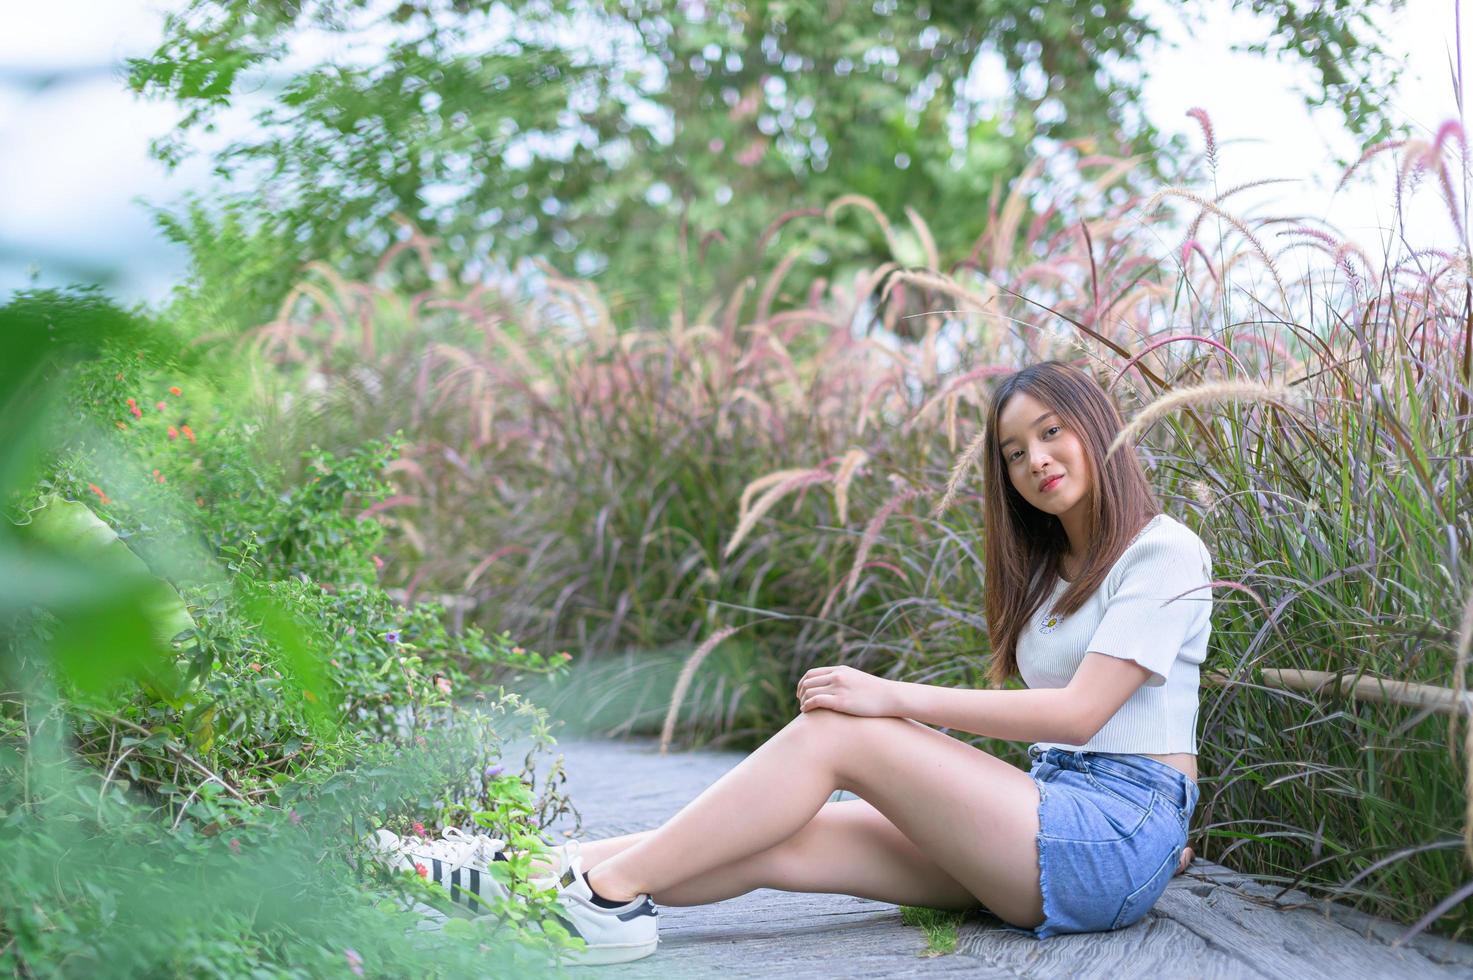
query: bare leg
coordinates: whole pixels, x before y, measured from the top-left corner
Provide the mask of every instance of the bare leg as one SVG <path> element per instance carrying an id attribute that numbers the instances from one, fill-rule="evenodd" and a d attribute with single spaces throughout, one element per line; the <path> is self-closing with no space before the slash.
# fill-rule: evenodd
<path id="1" fill-rule="evenodd" d="M 812 821 L 836 788 L 850 789 L 874 806 L 937 867 L 941 867 L 972 896 L 1015 925 L 1034 925 L 1041 920 L 1036 843 L 1038 794 L 1028 775 L 984 752 L 916 722 L 895 718 L 862 718 L 820 709 L 801 715 L 653 833 L 593 867 L 588 878 L 600 895 L 624 901 L 643 891 L 659 896 L 724 866 L 774 849 Z M 887 897 L 899 889 L 892 870 L 891 879 L 878 884 Z"/>
<path id="2" fill-rule="evenodd" d="M 592 841 L 580 841 L 579 845 L 583 866 L 589 868 L 621 852 L 655 832 L 651 830 L 638 832 Z M 538 859 L 533 862 L 534 874 L 550 873 L 555 870 L 553 864 L 544 859 Z"/>
<path id="3" fill-rule="evenodd" d="M 958 910 L 977 908 L 981 903 L 967 889 L 929 858 L 879 811 L 862 799 L 827 803 L 801 831 L 774 847 L 718 867 L 655 893 L 652 897 L 660 904 L 675 906 L 703 905 L 724 900 L 764 887 L 793 892 L 845 894 L 896 904 Z"/>
<path id="4" fill-rule="evenodd" d="M 935 908 L 972 908 L 979 904 L 962 886 L 936 866 L 877 811 L 867 805 L 867 841 L 841 840 L 833 821 L 823 818 L 843 812 L 833 810 L 839 803 L 831 802 L 798 834 L 788 842 L 668 888 L 653 898 L 664 906 L 684 906 L 708 904 L 736 897 L 756 888 L 765 887 L 801 892 L 827 892 L 856 895 L 884 868 L 897 862 L 917 878 L 906 887 L 914 888 L 915 897 L 903 900 L 892 893 L 864 896 L 884 901 Z M 591 868 L 656 833 L 651 830 L 580 843 L 585 867 Z M 1185 847 L 1175 874 L 1182 875 L 1196 855 L 1190 846 Z M 860 812 L 854 801 L 847 801 L 856 817 Z M 537 865 L 540 872 L 552 871 L 551 865 Z M 861 829 L 855 821 L 848 822 L 853 831 Z M 824 852 L 839 850 L 834 860 Z"/>
<path id="5" fill-rule="evenodd" d="M 651 895 L 657 903 L 668 906 L 704 905 L 733 898 L 762 887 L 798 892 L 847 894 L 900 904 L 959 910 L 975 908 L 980 904 L 962 885 L 936 865 L 877 810 L 862 800 L 830 802 L 794 836 L 767 850 L 722 865 Z M 581 854 L 600 862 L 654 834 L 653 830 L 581 844 Z"/>
<path id="6" fill-rule="evenodd" d="M 583 842 L 580 846 L 584 865 L 589 868 L 623 851 L 653 834 L 655 830 L 648 830 L 595 841 Z"/>

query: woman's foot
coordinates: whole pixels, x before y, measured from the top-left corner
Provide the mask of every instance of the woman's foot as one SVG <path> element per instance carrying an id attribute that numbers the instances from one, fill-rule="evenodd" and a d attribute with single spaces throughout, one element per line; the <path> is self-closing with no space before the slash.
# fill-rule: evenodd
<path id="1" fill-rule="evenodd" d="M 630 961 L 648 956 L 655 952 L 658 942 L 658 912 L 648 894 L 640 894 L 628 902 L 612 902 L 594 892 L 583 871 L 581 858 L 575 846 L 564 851 L 565 861 L 561 876 L 554 883 L 563 913 L 559 918 L 571 935 L 583 939 L 586 947 L 583 951 L 567 954 L 573 964 L 610 964 Z"/>
<path id="2" fill-rule="evenodd" d="M 1185 871 L 1195 856 L 1193 849 L 1189 845 L 1183 848 L 1179 863 L 1174 874 L 1179 875 Z"/>

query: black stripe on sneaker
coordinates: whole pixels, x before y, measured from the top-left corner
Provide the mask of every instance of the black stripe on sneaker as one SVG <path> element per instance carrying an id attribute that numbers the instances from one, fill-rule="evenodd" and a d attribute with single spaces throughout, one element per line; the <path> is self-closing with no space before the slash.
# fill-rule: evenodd
<path id="1" fill-rule="evenodd" d="M 509 859 L 506 854 L 502 851 L 497 851 L 494 856 L 494 861 L 508 861 Z"/>
<path id="2" fill-rule="evenodd" d="M 436 858 L 432 858 L 432 865 L 433 881 L 438 884 L 442 884 L 442 863 L 440 859 Z"/>
<path id="3" fill-rule="evenodd" d="M 554 918 L 568 931 L 571 936 L 582 939 L 587 942 L 586 938 L 582 934 L 570 920 L 560 915 L 554 914 Z"/>
<path id="4" fill-rule="evenodd" d="M 474 895 L 477 900 L 484 901 L 481 896 L 480 875 L 479 870 L 472 868 L 470 871 L 469 891 Z M 471 906 L 472 902 L 468 899 L 467 904 Z"/>
<path id="5" fill-rule="evenodd" d="M 452 903 L 457 903 L 460 898 L 460 869 L 458 868 L 452 872 L 451 877 L 450 894 Z"/>
<path id="6" fill-rule="evenodd" d="M 634 909 L 617 915 L 620 920 L 627 922 L 643 916 L 653 916 L 657 917 L 657 913 L 652 902 L 647 898 L 641 905 Z"/>

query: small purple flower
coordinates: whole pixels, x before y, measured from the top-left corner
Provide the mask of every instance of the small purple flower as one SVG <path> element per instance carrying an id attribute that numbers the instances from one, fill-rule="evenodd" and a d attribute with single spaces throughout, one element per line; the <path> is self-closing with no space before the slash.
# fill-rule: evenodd
<path id="1" fill-rule="evenodd" d="M 390 644 L 398 644 L 400 641 L 400 633 L 396 630 L 390 630 L 385 635 L 385 640 Z"/>
<path id="2" fill-rule="evenodd" d="M 300 825 L 302 818 L 300 814 L 293 808 L 289 813 L 289 821 L 294 826 Z"/>
<path id="3" fill-rule="evenodd" d="M 504 767 L 499 765 L 487 766 L 484 771 L 484 778 L 488 781 L 498 776 L 504 772 Z"/>
<path id="4" fill-rule="evenodd" d="M 345 948 L 344 953 L 350 969 L 357 976 L 364 976 L 363 960 L 360 954 L 354 948 Z"/>

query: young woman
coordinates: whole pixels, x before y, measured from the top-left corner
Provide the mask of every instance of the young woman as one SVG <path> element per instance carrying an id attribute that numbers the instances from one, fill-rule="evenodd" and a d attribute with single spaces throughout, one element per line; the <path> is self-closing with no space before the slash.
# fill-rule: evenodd
<path id="1" fill-rule="evenodd" d="M 1123 422 L 1109 397 L 1090 376 L 1060 361 L 1023 368 L 998 383 L 985 424 L 984 489 L 986 596 L 994 688 L 1020 672 L 1026 690 L 966 690 L 887 680 L 844 665 L 811 669 L 797 685 L 800 715 L 656 830 L 564 847 L 556 884 L 571 927 L 589 943 L 583 962 L 617 962 L 654 953 L 657 942 L 655 903 L 683 906 L 717 902 L 760 888 L 852 895 L 891 903 L 958 910 L 984 906 L 1008 925 L 1037 937 L 1121 928 L 1141 919 L 1191 856 L 1184 844 L 1198 795 L 1195 761 L 1199 671 L 1211 629 L 1210 556 L 1195 533 L 1161 512 L 1132 449 L 1104 454 Z M 1033 743 L 1027 773 L 936 728 Z M 465 857 L 472 843 L 437 842 L 447 861 Z M 853 792 L 858 800 L 828 802 L 839 788 Z"/>

